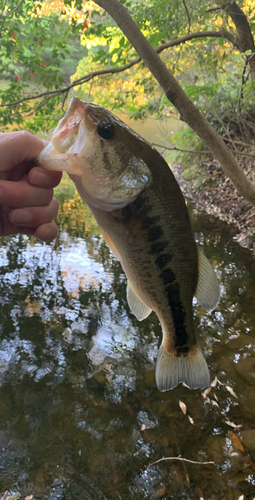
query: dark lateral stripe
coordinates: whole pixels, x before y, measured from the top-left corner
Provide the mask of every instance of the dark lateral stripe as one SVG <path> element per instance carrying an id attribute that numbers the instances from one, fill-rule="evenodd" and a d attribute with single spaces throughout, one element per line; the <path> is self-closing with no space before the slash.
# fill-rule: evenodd
<path id="1" fill-rule="evenodd" d="M 156 265 L 161 269 L 162 269 L 169 263 L 171 259 L 171 255 L 168 253 L 163 253 L 157 257 L 155 261 Z"/>
<path id="2" fill-rule="evenodd" d="M 178 283 L 175 282 L 174 284 L 170 284 L 166 289 L 166 291 L 168 298 L 169 306 L 170 304 L 173 319 L 175 334 L 175 347 L 181 351 L 181 352 L 185 352 L 185 348 L 187 348 L 188 342 L 188 336 L 186 331 L 185 322 L 185 312 L 182 305 L 180 298 L 180 292 Z"/>
<path id="3" fill-rule="evenodd" d="M 175 281 L 175 276 L 172 270 L 168 268 L 161 272 L 160 276 L 163 280 L 165 287 L 166 287 L 170 284 L 174 283 Z"/>
<path id="4" fill-rule="evenodd" d="M 149 254 L 160 254 L 165 248 L 168 244 L 166 241 L 158 241 L 160 242 L 153 243 L 149 251 Z"/>
<path id="5" fill-rule="evenodd" d="M 155 218 L 149 217 L 148 216 L 146 217 L 142 220 L 141 227 L 141 229 L 146 230 L 152 225 L 155 224 L 156 221 Z"/>
<path id="6" fill-rule="evenodd" d="M 173 272 L 169 267 L 160 273 L 160 277 L 161 277 L 164 283 L 165 292 L 168 300 L 169 306 L 171 310 L 173 320 L 175 336 L 175 346 L 177 350 L 181 353 L 186 352 L 188 343 L 188 336 L 186 330 L 185 324 L 185 320 L 186 314 L 181 302 L 180 295 L 180 290 L 179 285 L 176 280 Z"/>
<path id="7" fill-rule="evenodd" d="M 149 202 L 148 198 L 144 198 L 143 196 L 139 195 L 138 198 L 135 199 L 132 204 L 132 207 L 135 213 L 139 211 L 141 216 L 141 213 L 144 217 L 151 211 L 152 207 L 152 206 Z"/>
<path id="8" fill-rule="evenodd" d="M 161 236 L 163 235 L 163 231 L 160 226 L 153 226 L 153 227 L 148 229 L 147 234 L 147 241 L 149 241 L 149 242 L 157 240 Z"/>

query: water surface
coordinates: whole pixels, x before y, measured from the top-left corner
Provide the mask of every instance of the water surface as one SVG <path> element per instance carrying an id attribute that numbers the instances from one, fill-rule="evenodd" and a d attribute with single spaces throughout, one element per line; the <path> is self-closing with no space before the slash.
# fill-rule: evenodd
<path id="1" fill-rule="evenodd" d="M 161 329 L 155 313 L 139 324 L 126 304 L 126 279 L 119 264 L 106 246 L 90 213 L 66 180 L 63 185 L 59 217 L 60 232 L 56 241 L 48 244 L 23 236 L 1 239 L 0 270 L 1 306 L 0 315 L 0 498 L 7 489 L 10 493 L 20 493 L 21 500 L 32 495 L 34 500 L 97 500 L 181 499 L 236 500 L 240 498 L 252 499 L 255 494 L 255 266 L 251 255 L 235 243 L 226 225 L 217 223 L 213 218 L 193 213 L 192 218 L 196 240 L 215 267 L 221 285 L 222 299 L 216 310 L 208 315 L 195 304 L 194 309 L 196 328 L 209 365 L 213 386 L 207 394 L 180 386 L 167 393 L 160 393 L 155 386 L 154 374 L 156 357 L 161 340 Z M 183 457 L 193 462 L 175 461 L 170 457 Z M 186 415 L 180 409 L 180 401 L 186 404 Z M 154 463 L 164 457 L 171 458 Z"/>

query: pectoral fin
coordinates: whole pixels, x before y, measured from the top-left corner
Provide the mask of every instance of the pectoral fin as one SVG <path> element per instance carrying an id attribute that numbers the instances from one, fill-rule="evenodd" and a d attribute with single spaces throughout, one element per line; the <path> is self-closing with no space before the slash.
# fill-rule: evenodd
<path id="1" fill-rule="evenodd" d="M 132 312 L 136 317 L 139 321 L 141 321 L 146 318 L 148 317 L 152 310 L 140 299 L 128 281 L 127 288 L 127 301 Z"/>
<path id="2" fill-rule="evenodd" d="M 212 311 L 217 305 L 220 298 L 220 290 L 218 281 L 215 273 L 211 265 L 203 253 L 198 249 L 198 259 L 199 267 L 198 281 L 195 296 L 199 304 L 207 311 Z"/>

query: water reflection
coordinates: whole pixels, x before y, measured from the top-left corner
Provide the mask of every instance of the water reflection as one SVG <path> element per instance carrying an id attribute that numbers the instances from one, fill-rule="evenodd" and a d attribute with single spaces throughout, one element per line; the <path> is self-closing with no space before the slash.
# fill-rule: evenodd
<path id="1" fill-rule="evenodd" d="M 192 214 L 196 238 L 215 267 L 222 286 L 222 299 L 217 310 L 208 315 L 195 304 L 196 325 L 210 368 L 211 378 L 219 377 L 210 392 L 190 391 L 181 386 L 170 392 L 162 394 L 155 387 L 154 372 L 161 331 L 157 318 L 153 314 L 140 324 L 130 312 L 126 303 L 126 280 L 119 264 L 112 256 L 101 237 L 93 218 L 67 182 L 61 198 L 62 208 L 59 215 L 60 233 L 56 241 L 50 244 L 41 243 L 34 239 L 21 236 L 3 239 L 0 260 L 1 311 L 0 316 L 0 491 L 19 492 L 22 499 L 32 494 L 35 500 L 116 499 L 185 499 L 189 498 L 224 499 L 252 498 L 254 493 L 255 447 L 255 346 L 254 335 L 255 313 L 253 302 L 255 286 L 254 262 L 249 253 L 233 242 L 224 226 L 217 226 L 212 218 Z M 163 457 L 175 457 L 180 455 L 196 462 L 214 461 L 215 465 L 200 465 L 174 460 L 153 463 Z M 187 413 L 183 414 L 179 405 L 180 400 L 186 404 Z"/>

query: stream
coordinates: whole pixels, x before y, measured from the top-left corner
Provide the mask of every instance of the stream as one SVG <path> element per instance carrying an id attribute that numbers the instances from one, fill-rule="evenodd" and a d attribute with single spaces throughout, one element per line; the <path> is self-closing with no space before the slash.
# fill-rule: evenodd
<path id="1" fill-rule="evenodd" d="M 161 328 L 154 312 L 140 324 L 130 311 L 126 301 L 126 279 L 120 266 L 107 247 L 90 212 L 77 195 L 72 185 L 65 176 L 59 189 L 60 209 L 57 222 L 60 228 L 58 238 L 53 243 L 43 243 L 32 237 L 18 236 L 1 239 L 0 269 L 0 498 L 8 489 L 9 495 L 19 493 L 22 500 L 106 500 L 175 499 L 233 500 L 255 499 L 255 262 L 249 252 L 238 245 L 226 225 L 190 207 L 195 239 L 215 268 L 221 287 L 222 297 L 218 307 L 208 315 L 194 302 L 194 317 L 199 339 L 210 369 L 212 385 L 208 391 L 191 391 L 181 385 L 168 393 L 160 393 L 156 388 L 154 376 L 158 348 L 161 342 Z"/>

